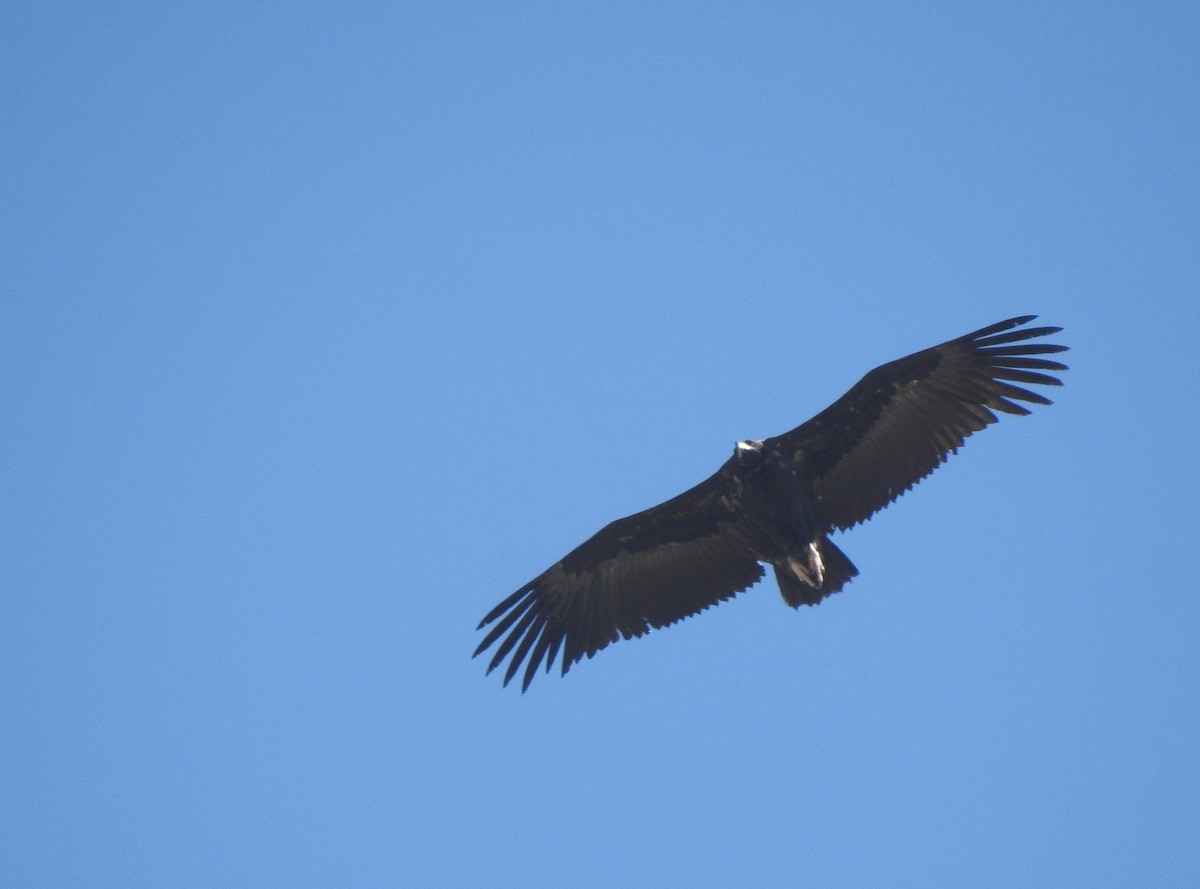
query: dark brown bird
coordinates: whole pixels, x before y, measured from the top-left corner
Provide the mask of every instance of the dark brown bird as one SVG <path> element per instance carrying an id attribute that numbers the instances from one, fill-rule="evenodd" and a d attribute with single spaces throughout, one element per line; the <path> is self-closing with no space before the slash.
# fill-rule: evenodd
<path id="1" fill-rule="evenodd" d="M 812 605 L 841 590 L 859 571 L 827 535 L 862 523 L 933 471 L 972 434 L 997 421 L 996 412 L 1023 415 L 1030 411 L 1019 403 L 1051 404 L 1046 397 L 1015 384 L 1059 386 L 1062 381 L 1044 371 L 1066 371 L 1065 364 L 1037 356 L 1065 351 L 1066 346 L 1030 341 L 1062 330 L 1057 327 L 1018 328 L 1037 316 L 1024 316 L 1004 321 L 876 368 L 828 408 L 791 432 L 761 441 L 738 441 L 731 458 L 704 482 L 662 504 L 610 524 L 496 606 L 478 626 L 491 628 L 474 653 L 478 655 L 500 641 L 488 667 L 489 674 L 511 654 L 504 681 L 506 685 L 525 663 L 522 689 L 526 689 L 542 663 L 548 672 L 561 650 L 563 675 L 575 663 L 622 638 L 636 637 L 680 620 L 743 591 L 762 577 L 765 564 L 772 565 L 783 599 L 793 607 Z"/>

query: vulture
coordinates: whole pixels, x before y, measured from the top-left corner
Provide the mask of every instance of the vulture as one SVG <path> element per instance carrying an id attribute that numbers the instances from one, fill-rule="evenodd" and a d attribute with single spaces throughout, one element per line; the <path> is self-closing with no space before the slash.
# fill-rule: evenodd
<path id="1" fill-rule="evenodd" d="M 638 637 L 701 611 L 751 587 L 771 566 L 784 601 L 791 606 L 814 605 L 843 588 L 859 571 L 829 536 L 867 520 L 936 469 L 972 434 L 997 421 L 997 413 L 1030 414 L 1022 403 L 1049 405 L 1049 398 L 1024 386 L 1059 386 L 1064 364 L 1041 356 L 1066 351 L 1067 347 L 1039 340 L 1062 329 L 1058 327 L 1023 327 L 1037 317 L 1029 315 L 1006 320 L 875 368 L 825 410 L 793 430 L 772 438 L 737 442 L 731 457 L 708 479 L 660 505 L 612 522 L 493 608 L 477 627 L 489 630 L 475 651 L 476 657 L 496 644 L 487 673 L 507 660 L 505 686 L 523 669 L 523 692 L 543 664 L 548 672 L 561 652 L 561 672 L 622 638 Z"/>

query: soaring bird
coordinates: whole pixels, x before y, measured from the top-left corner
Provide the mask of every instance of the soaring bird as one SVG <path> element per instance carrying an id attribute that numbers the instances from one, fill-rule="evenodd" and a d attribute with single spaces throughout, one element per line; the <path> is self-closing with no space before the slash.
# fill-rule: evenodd
<path id="1" fill-rule="evenodd" d="M 815 604 L 842 589 L 859 571 L 827 535 L 862 523 L 931 473 L 972 434 L 997 421 L 996 412 L 1020 415 L 1031 413 L 1021 402 L 1049 405 L 1049 399 L 1020 385 L 1060 386 L 1061 380 L 1045 372 L 1066 371 L 1066 365 L 1040 356 L 1066 351 L 1067 346 L 1031 341 L 1061 331 L 1059 327 L 1025 327 L 1036 315 L 1006 320 L 875 368 L 833 404 L 797 428 L 773 438 L 737 442 L 731 457 L 708 479 L 668 501 L 611 523 L 490 610 L 478 627 L 491 627 L 475 652 L 476 656 L 499 642 L 488 667 L 489 673 L 509 658 L 504 685 L 525 665 L 521 689 L 525 691 L 542 663 L 548 673 L 561 650 L 561 672 L 622 638 L 638 637 L 699 612 L 752 586 L 771 565 L 784 601 L 793 608 Z"/>

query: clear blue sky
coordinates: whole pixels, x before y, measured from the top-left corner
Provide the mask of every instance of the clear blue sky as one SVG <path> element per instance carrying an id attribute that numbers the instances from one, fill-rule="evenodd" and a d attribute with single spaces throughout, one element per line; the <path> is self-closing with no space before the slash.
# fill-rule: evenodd
<path id="1" fill-rule="evenodd" d="M 1200 279 L 1200 23 L 1195 3 L 839 4 L 13 4 L 0 13 L 0 293 L 0 883 L 7 887 L 1182 886 L 1200 885 L 1200 597 L 1197 592 Z M 737 439 L 775 435 L 812 416 L 878 363 L 1022 312 L 1064 327 L 1071 370 L 1054 406 L 988 430 L 917 490 L 839 542 L 863 572 L 840 597 L 793 613 L 768 581 L 721 607 L 514 692 L 469 658 L 485 611 L 607 522 L 675 495 L 716 469 Z"/>

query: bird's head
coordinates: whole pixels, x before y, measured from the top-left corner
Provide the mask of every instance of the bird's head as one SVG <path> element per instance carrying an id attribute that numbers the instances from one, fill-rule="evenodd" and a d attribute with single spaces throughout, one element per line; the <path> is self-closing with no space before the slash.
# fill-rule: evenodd
<path id="1" fill-rule="evenodd" d="M 737 442 L 734 452 L 734 455 L 740 464 L 756 463 L 763 454 L 764 444 L 764 440 L 745 440 Z"/>

